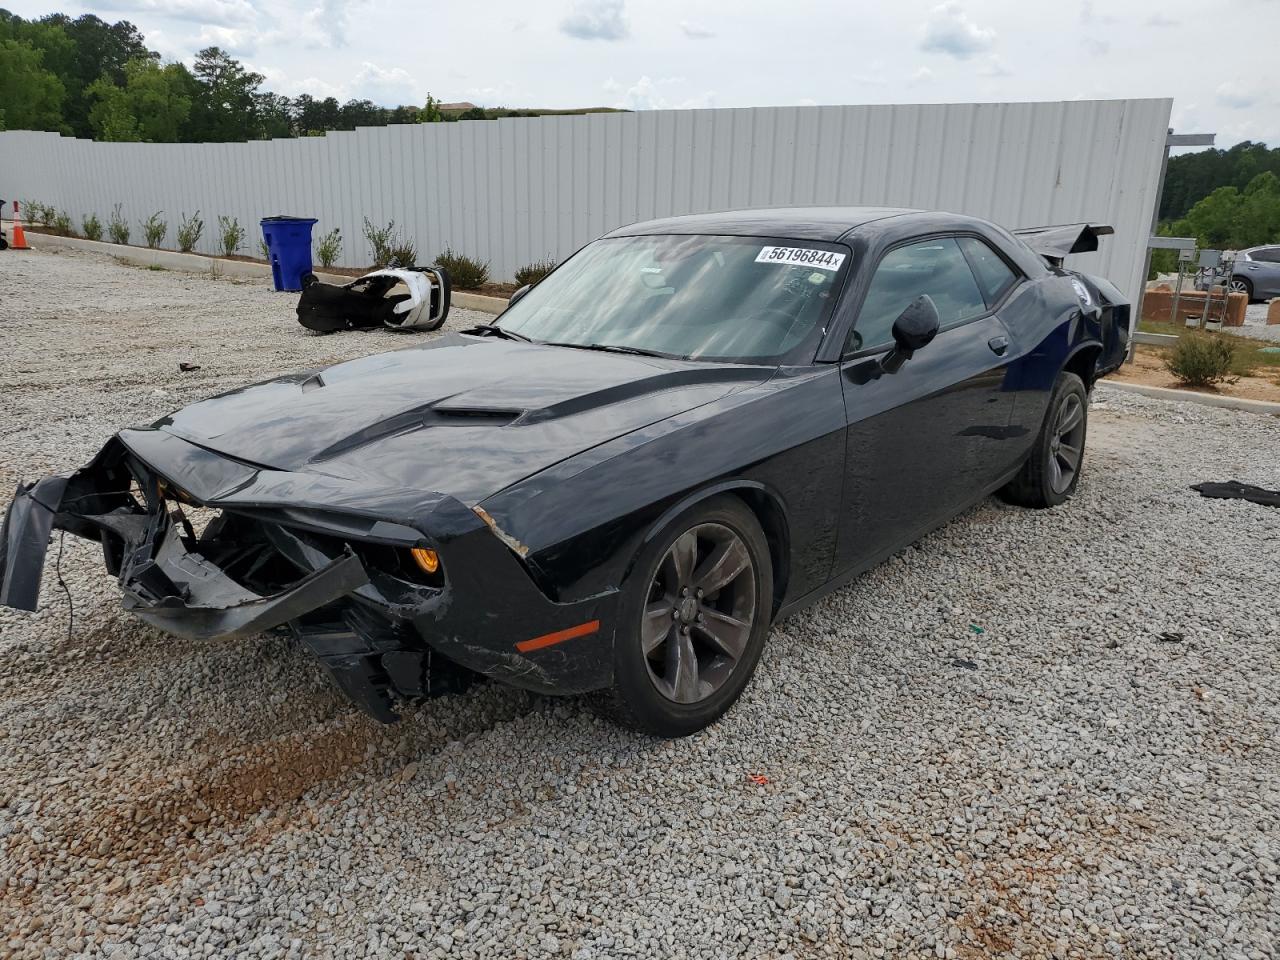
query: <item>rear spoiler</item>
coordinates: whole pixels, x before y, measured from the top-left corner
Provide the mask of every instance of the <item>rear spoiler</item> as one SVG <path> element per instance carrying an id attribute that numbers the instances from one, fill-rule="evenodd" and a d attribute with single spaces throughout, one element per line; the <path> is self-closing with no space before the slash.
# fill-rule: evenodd
<path id="1" fill-rule="evenodd" d="M 1091 223 L 1074 223 L 1076 224 L 1042 226 L 1016 229 L 1011 232 L 1022 240 L 1051 266 L 1060 267 L 1064 258 L 1069 254 L 1097 251 L 1099 236 L 1115 234 L 1111 225 Z"/>

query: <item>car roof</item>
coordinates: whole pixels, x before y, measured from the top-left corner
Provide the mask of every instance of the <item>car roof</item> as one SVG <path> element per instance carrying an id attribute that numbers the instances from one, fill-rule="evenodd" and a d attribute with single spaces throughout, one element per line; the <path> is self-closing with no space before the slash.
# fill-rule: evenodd
<path id="1" fill-rule="evenodd" d="M 771 236 L 831 242 L 838 240 L 854 229 L 871 222 L 922 211 L 905 208 L 849 206 L 812 206 L 747 209 L 687 215 L 637 222 L 617 229 L 606 235 L 610 237 L 674 234 L 745 236 Z"/>

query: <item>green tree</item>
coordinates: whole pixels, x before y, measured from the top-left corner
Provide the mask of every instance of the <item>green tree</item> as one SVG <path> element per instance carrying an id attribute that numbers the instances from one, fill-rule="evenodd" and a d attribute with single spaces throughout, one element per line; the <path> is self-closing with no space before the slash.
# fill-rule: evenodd
<path id="1" fill-rule="evenodd" d="M 444 119 L 439 106 L 440 102 L 428 94 L 425 106 L 418 114 L 418 122 L 440 122 Z"/>
<path id="2" fill-rule="evenodd" d="M 241 63 L 217 47 L 208 47 L 198 52 L 192 72 L 197 83 L 197 93 L 192 104 L 188 138 L 195 141 L 241 141 L 253 138 L 257 131 L 258 120 L 256 98 L 264 78 L 261 74 L 246 70 Z"/>
<path id="3" fill-rule="evenodd" d="M 101 140 L 124 141 L 177 142 L 191 107 L 190 91 L 193 81 L 185 66 L 176 63 L 162 65 L 148 58 L 137 58 L 125 66 L 125 85 L 117 87 L 106 74 L 89 86 L 84 93 L 95 102 L 89 113 L 90 125 L 96 137 Z"/>
<path id="4" fill-rule="evenodd" d="M 54 74 L 41 66 L 42 54 L 26 42 L 8 39 L 0 41 L 0 129 L 63 130 L 62 107 L 65 91 L 62 84 Z"/>
<path id="5" fill-rule="evenodd" d="M 63 14 L 52 14 L 28 26 L 62 31 L 73 44 L 74 54 L 64 66 L 51 62 L 49 67 L 58 71 L 66 91 L 65 120 L 74 136 L 91 137 L 93 128 L 88 116 L 95 103 L 86 93 L 88 87 L 104 76 L 119 87 L 126 83 L 125 65 L 138 58 L 158 60 L 159 54 L 146 48 L 143 36 L 132 23 L 123 20 L 110 25 L 91 13 L 73 19 Z"/>

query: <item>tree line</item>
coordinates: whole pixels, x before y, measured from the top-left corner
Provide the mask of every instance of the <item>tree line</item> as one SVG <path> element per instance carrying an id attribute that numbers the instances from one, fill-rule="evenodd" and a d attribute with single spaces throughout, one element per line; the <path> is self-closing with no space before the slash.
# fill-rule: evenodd
<path id="1" fill-rule="evenodd" d="M 1280 148 L 1268 149 L 1265 144 L 1244 141 L 1228 149 L 1213 149 L 1177 156 L 1169 160 L 1160 209 L 1160 234 L 1195 237 L 1203 248 L 1238 249 L 1280 241 Z"/>
<path id="2" fill-rule="evenodd" d="M 305 94 L 291 98 L 263 89 L 264 78 L 215 45 L 199 51 L 191 67 L 179 62 L 164 63 L 160 55 L 146 46 L 143 34 L 128 20 L 109 24 L 91 13 L 75 18 L 56 13 L 29 21 L 0 8 L 0 129 L 48 130 L 86 139 L 155 142 L 222 142 L 317 135 L 327 131 L 401 123 L 432 122 L 586 111 L 542 111 L 474 108 L 448 111 L 429 95 L 424 105 L 381 106 L 367 99 L 320 98 Z"/>

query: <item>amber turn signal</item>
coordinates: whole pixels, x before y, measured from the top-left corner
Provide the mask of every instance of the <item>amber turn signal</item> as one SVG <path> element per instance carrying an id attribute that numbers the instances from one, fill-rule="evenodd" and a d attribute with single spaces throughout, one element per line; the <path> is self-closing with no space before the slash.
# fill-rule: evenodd
<path id="1" fill-rule="evenodd" d="M 430 575 L 436 574 L 440 567 L 440 563 L 438 555 L 434 549 L 426 548 L 412 548 L 411 551 L 413 557 L 421 570 Z"/>

